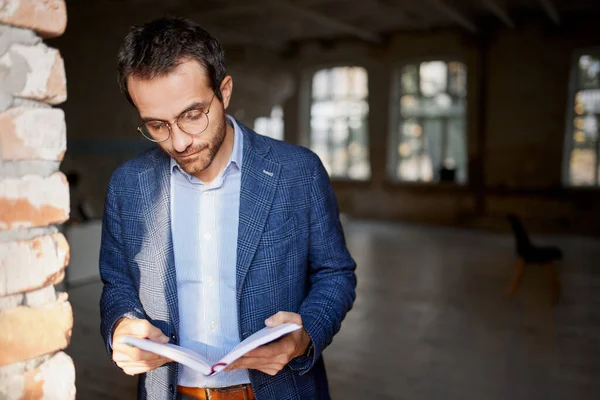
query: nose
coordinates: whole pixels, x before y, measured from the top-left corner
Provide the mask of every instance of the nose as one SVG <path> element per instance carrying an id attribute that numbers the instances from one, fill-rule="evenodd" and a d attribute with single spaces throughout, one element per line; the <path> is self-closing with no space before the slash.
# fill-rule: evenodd
<path id="1" fill-rule="evenodd" d="M 193 140 L 192 136 L 183 131 L 179 128 L 177 124 L 173 124 L 172 127 L 171 138 L 174 150 L 180 153 L 183 152 L 192 144 Z"/>

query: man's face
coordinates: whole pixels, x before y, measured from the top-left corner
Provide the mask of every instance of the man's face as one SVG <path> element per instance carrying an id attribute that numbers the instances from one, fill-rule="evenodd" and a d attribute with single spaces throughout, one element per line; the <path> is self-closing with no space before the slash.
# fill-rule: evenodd
<path id="1" fill-rule="evenodd" d="M 225 110 L 229 104 L 232 86 L 231 77 L 227 76 L 223 81 L 221 88 L 223 102 L 219 101 L 210 85 L 205 69 L 195 59 L 184 62 L 166 76 L 160 76 L 150 80 L 141 79 L 131 76 L 128 80 L 128 89 L 131 97 L 143 121 L 156 120 L 169 121 L 171 128 L 171 136 L 166 141 L 158 143 L 161 148 L 177 161 L 180 166 L 190 175 L 195 175 L 203 171 L 210 166 L 222 146 L 226 133 L 226 126 Z M 198 108 L 208 112 L 209 124 L 205 131 L 194 135 L 182 131 L 176 123 L 172 123 L 178 116 L 193 107 Z"/>

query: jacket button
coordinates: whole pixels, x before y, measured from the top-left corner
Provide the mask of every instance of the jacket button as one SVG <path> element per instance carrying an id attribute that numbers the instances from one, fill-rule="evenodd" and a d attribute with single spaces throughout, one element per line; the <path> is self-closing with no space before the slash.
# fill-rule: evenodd
<path id="1" fill-rule="evenodd" d="M 174 389 L 174 385 L 172 384 L 169 385 L 169 390 L 171 394 L 174 394 L 175 390 Z"/>

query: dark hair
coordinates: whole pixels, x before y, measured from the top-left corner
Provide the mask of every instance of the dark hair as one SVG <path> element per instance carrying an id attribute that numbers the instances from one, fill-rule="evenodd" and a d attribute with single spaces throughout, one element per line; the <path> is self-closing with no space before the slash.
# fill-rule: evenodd
<path id="1" fill-rule="evenodd" d="M 205 69 L 209 78 L 211 86 L 218 99 L 222 101 L 220 86 L 226 75 L 226 69 L 224 52 L 217 39 L 194 22 L 190 20 L 176 17 L 163 17 L 151 21 L 139 26 L 133 26 L 127 34 L 118 54 L 117 65 L 117 73 L 119 88 L 129 102 L 133 103 L 127 88 L 127 80 L 132 75 L 144 79 L 151 79 L 169 74 L 186 58 L 194 59 L 200 63 Z"/>

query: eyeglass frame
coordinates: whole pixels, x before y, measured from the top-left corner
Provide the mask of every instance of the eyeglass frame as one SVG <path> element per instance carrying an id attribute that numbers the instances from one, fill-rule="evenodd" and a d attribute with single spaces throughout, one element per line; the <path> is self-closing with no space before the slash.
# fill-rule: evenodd
<path id="1" fill-rule="evenodd" d="M 155 119 L 143 122 L 142 124 L 137 127 L 137 129 L 142 135 L 146 139 L 152 142 L 157 143 L 162 143 L 168 140 L 172 135 L 173 129 L 171 124 L 176 124 L 180 130 L 190 135 L 198 135 L 206 131 L 210 125 L 210 121 L 209 114 L 212 103 L 217 93 L 213 93 L 213 95 L 205 112 L 201 109 L 197 108 L 188 109 L 177 116 L 174 120 L 170 122 L 166 120 L 161 120 Z M 179 125 L 179 121 L 181 117 L 192 110 L 197 110 L 204 114 L 207 118 L 207 122 L 206 126 L 202 131 L 194 133 L 188 132 Z M 169 135 L 163 140 L 156 140 L 149 138 L 143 133 L 142 129 L 146 124 L 152 122 L 160 122 L 166 125 L 169 131 Z"/>

